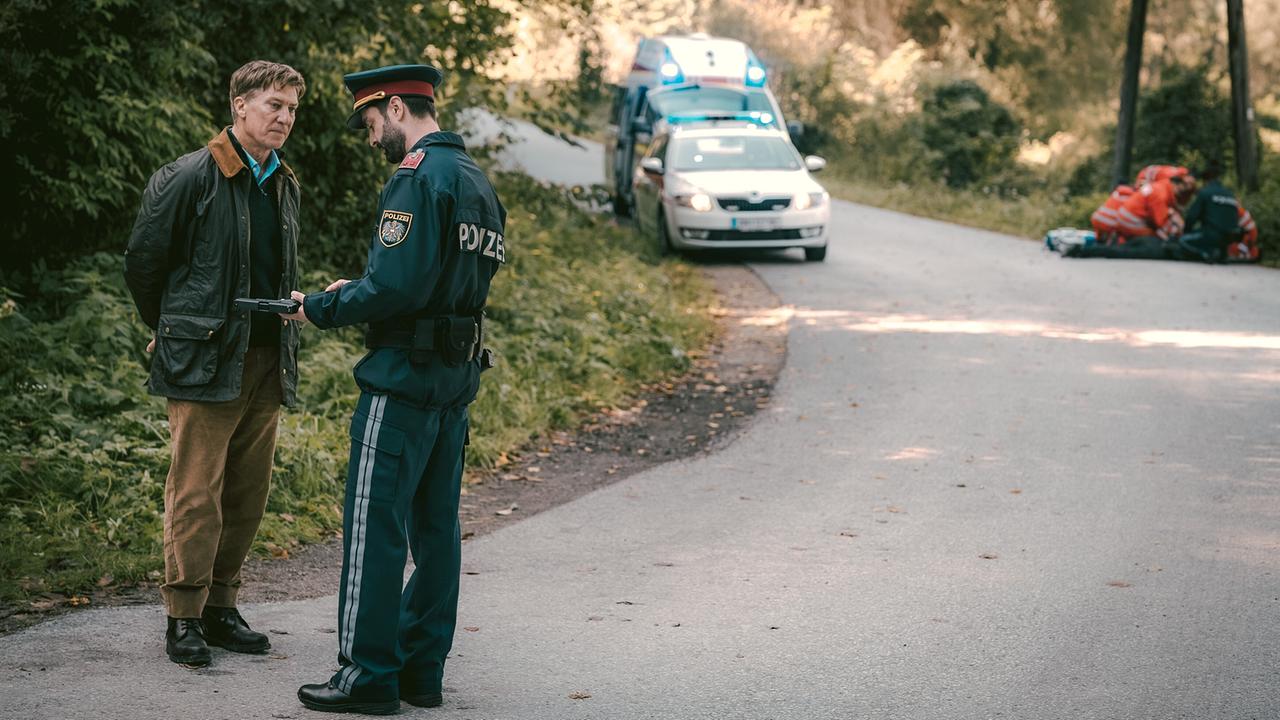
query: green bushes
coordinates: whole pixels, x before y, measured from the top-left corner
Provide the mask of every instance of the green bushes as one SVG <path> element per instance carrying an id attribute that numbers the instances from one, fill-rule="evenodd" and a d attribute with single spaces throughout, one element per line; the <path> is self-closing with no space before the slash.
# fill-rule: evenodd
<path id="1" fill-rule="evenodd" d="M 1009 110 L 995 101 L 976 83 L 970 80 L 956 80 L 937 85 L 925 93 L 921 112 L 913 120 L 924 148 L 924 158 L 933 178 L 939 178 L 948 186 L 954 188 L 969 187 L 1007 172 L 1013 164 L 1020 140 L 1021 129 Z"/>
<path id="2" fill-rule="evenodd" d="M 485 3 L 421 3 L 410 0 L 368 0 L 355 7 L 346 0 L 314 0 L 307 2 L 166 3 L 161 0 L 29 0 L 0 8 L 0 59 L 6 69 L 0 85 L 6 104 L 0 115 L 0 140 L 13 151 L 0 156 L 0 170 L 17 191 L 3 194 L 5 266 L 21 268 L 42 257 L 56 267 L 93 250 L 115 252 L 122 248 L 147 177 L 160 166 L 203 145 L 229 120 L 228 83 L 232 71 L 253 58 L 289 63 L 303 73 L 308 84 L 286 152 L 305 190 L 303 258 L 354 269 L 363 259 L 364 238 L 350 239 L 350 229 L 368 224 L 366 198 L 376 194 L 386 173 L 386 166 L 343 124 L 351 105 L 341 75 L 380 64 L 427 62 L 445 66 L 446 80 L 440 92 L 446 125 L 452 111 L 475 103 L 501 110 L 502 94 L 485 72 L 504 61 L 511 42 L 510 14 L 520 3 L 501 9 Z M 44 241 L 56 231 L 57 242 Z"/>
<path id="3" fill-rule="evenodd" d="M 1240 200 L 1258 224 L 1259 240 L 1262 250 L 1264 263 L 1280 267 L 1280 157 L 1271 155 L 1264 158 L 1259 171 L 1260 185 L 1259 190 L 1241 194 Z"/>
<path id="4" fill-rule="evenodd" d="M 149 332 L 140 322 L 123 286 L 119 253 L 100 253 L 77 260 L 60 272 L 37 266 L 31 274 L 0 276 L 0 354 L 0 394 L 7 398 L 0 433 L 0 601 L 43 591 L 80 593 L 107 574 L 119 583 L 141 579 L 160 568 L 162 490 L 168 463 L 168 431 L 163 399 L 149 397 L 143 387 Z M 692 269 L 677 263 L 662 264 L 630 233 L 578 208 L 563 191 L 545 187 L 519 175 L 501 175 L 496 184 L 511 213 L 508 230 L 510 261 L 496 279 L 490 307 L 489 343 L 499 351 L 500 366 L 487 373 L 473 411 L 473 445 L 467 459 L 472 467 L 487 466 L 531 437 L 571 423 L 584 412 L 621 401 L 637 385 L 687 367 L 689 351 L 706 344 L 711 327 L 704 311 L 711 294 Z M 273 487 L 258 547 L 281 555 L 295 544 L 324 536 L 340 526 L 340 501 L 348 449 L 347 424 L 357 393 L 349 370 L 364 352 L 358 328 L 330 332 L 303 330 L 298 410 L 283 413 Z M 336 271 L 317 267 L 309 273 L 305 288 L 320 288 Z"/>

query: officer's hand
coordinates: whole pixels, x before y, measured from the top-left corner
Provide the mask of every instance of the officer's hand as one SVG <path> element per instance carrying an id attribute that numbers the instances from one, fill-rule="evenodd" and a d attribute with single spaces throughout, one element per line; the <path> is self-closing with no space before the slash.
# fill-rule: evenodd
<path id="1" fill-rule="evenodd" d="M 146 347 L 146 352 L 149 354 L 153 352 L 156 345 L 156 339 L 153 337 L 150 341 Z"/>
<path id="2" fill-rule="evenodd" d="M 341 288 L 341 287 L 350 282 L 349 280 L 345 279 L 336 280 L 325 288 L 325 292 L 331 292 Z"/>
<path id="3" fill-rule="evenodd" d="M 286 323 L 291 320 L 304 324 L 308 322 L 305 312 L 305 307 L 301 304 L 305 298 L 305 294 L 295 290 L 290 292 L 290 297 L 300 303 L 298 310 L 294 313 L 290 314 L 281 314 L 282 322 Z"/>

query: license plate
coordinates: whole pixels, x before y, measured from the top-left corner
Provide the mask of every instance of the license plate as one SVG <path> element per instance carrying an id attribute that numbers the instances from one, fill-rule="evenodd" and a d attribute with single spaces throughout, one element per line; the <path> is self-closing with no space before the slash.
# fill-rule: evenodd
<path id="1" fill-rule="evenodd" d="M 734 218 L 732 227 L 737 230 L 746 231 L 754 231 L 771 230 L 775 228 L 777 224 L 776 219 L 770 218 Z"/>

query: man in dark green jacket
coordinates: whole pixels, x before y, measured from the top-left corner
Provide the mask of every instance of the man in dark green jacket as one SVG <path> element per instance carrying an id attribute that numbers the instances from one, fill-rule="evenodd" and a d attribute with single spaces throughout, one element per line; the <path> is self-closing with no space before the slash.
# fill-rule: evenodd
<path id="1" fill-rule="evenodd" d="M 389 67 L 345 76 L 356 102 L 348 126 L 367 130 L 369 143 L 399 166 L 383 188 L 365 274 L 355 281 L 337 280 L 320 293 L 292 295 L 304 303 L 296 317 L 321 329 L 367 323 L 369 353 L 356 365 L 355 376 L 362 393 L 350 427 L 352 440 L 346 491 L 343 541 L 344 559 L 339 596 L 338 671 L 327 682 L 301 686 L 297 696 L 306 707 L 329 712 L 395 713 L 401 700 L 423 707 L 441 705 L 444 665 L 455 631 L 460 563 L 458 504 L 468 430 L 468 404 L 475 398 L 485 354 L 481 350 L 481 322 L 491 280 L 507 257 L 504 233 L 506 214 L 488 179 L 467 154 L 461 137 L 438 129 L 433 96 L 442 73 L 425 65 Z M 414 558 L 415 571 L 401 592 L 407 549 Z"/>
<path id="2" fill-rule="evenodd" d="M 1223 262 L 1226 258 L 1228 244 L 1240 235 L 1239 218 L 1241 214 L 1240 205 L 1233 192 L 1220 182 L 1221 166 L 1217 163 L 1211 163 L 1198 174 L 1205 183 L 1188 209 L 1186 216 L 1186 231 L 1179 240 L 1179 245 L 1188 259 L 1201 259 L 1207 262 Z"/>
<path id="3" fill-rule="evenodd" d="M 149 391 L 167 397 L 172 456 L 165 489 L 164 541 L 165 581 L 161 588 L 168 615 L 166 649 L 171 661 L 197 667 L 210 663 L 209 644 L 240 652 L 263 652 L 270 646 L 267 636 L 251 630 L 236 609 L 241 567 L 264 513 L 274 455 L 280 404 L 293 405 L 296 390 L 298 329 L 275 315 L 239 311 L 232 304 L 236 297 L 280 298 L 296 285 L 299 185 L 277 152 L 288 137 L 305 83 L 300 73 L 286 65 L 254 60 L 234 72 L 229 86 L 233 124 L 200 149 L 159 169 L 148 182 L 125 257 L 125 278 L 143 321 L 154 330 Z"/>

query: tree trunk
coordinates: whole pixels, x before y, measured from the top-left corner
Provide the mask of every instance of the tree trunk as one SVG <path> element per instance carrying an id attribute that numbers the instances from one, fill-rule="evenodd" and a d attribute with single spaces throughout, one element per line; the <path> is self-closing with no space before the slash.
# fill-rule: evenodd
<path id="1" fill-rule="evenodd" d="M 1132 0 L 1121 91 L 1120 106 L 1116 134 L 1115 153 L 1113 165 L 1113 186 L 1130 182 L 1130 168 L 1135 122 L 1137 98 L 1147 11 L 1147 0 Z"/>
<path id="2" fill-rule="evenodd" d="M 1228 52 L 1231 81 L 1233 126 L 1235 140 L 1237 179 L 1247 190 L 1257 190 L 1258 186 L 1254 123 L 1254 111 L 1249 99 L 1248 65 L 1244 23 L 1243 0 L 1227 0 L 1228 20 Z"/>

